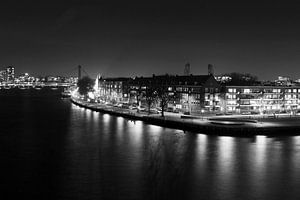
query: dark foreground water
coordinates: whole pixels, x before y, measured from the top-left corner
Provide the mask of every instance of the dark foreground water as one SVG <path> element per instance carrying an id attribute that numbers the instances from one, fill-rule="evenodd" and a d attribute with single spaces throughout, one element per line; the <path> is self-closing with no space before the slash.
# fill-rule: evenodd
<path id="1" fill-rule="evenodd" d="M 267 138 L 262 136 L 250 138 L 218 137 L 199 134 L 184 133 L 181 131 L 145 124 L 139 121 L 133 122 L 122 118 L 89 111 L 73 105 L 67 100 L 63 100 L 50 91 L 27 92 L 22 91 L 17 94 L 0 94 L 0 118 L 1 122 L 0 133 L 0 199 L 11 199 L 15 197 L 22 199 L 32 198 L 41 199 L 157 199 L 300 199 L 300 137 Z"/>

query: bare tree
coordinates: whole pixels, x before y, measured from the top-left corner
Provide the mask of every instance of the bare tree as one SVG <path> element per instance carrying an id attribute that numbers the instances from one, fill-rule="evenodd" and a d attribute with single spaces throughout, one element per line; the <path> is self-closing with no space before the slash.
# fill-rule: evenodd
<path id="1" fill-rule="evenodd" d="M 149 84 L 146 88 L 146 89 L 143 94 L 144 94 L 145 99 L 147 103 L 148 109 L 148 114 L 150 114 L 150 110 L 152 105 L 157 99 L 157 92 L 155 88 L 151 85 Z"/>
<path id="2" fill-rule="evenodd" d="M 156 90 L 158 99 L 160 100 L 161 110 L 162 108 L 161 116 L 164 117 L 164 111 L 166 108 L 170 100 L 170 96 L 168 91 L 168 87 L 164 84 L 165 85 L 158 85 L 158 86 Z"/>
<path id="3" fill-rule="evenodd" d="M 88 92 L 93 91 L 94 81 L 94 80 L 86 76 L 84 77 L 79 80 L 78 81 L 77 85 L 79 89 L 79 92 L 80 94 L 85 96 L 86 98 L 86 94 L 87 96 Z"/>

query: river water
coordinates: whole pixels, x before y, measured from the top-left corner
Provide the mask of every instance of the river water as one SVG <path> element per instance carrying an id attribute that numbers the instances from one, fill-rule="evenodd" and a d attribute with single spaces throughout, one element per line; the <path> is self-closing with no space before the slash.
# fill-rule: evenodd
<path id="1" fill-rule="evenodd" d="M 0 92 L 0 118 L 1 122 L 0 141 L 0 163 L 1 175 L 0 179 L 1 199 L 8 199 L 7 194 L 11 197 L 45 199 L 201 199 L 300 199 L 300 136 L 288 137 L 274 137 L 270 138 L 262 136 L 248 138 L 208 136 L 203 134 L 186 133 L 182 131 L 146 124 L 140 121 L 135 122 L 121 118 L 90 111 L 71 104 L 68 99 L 62 99 L 52 91 L 42 91 Z"/>

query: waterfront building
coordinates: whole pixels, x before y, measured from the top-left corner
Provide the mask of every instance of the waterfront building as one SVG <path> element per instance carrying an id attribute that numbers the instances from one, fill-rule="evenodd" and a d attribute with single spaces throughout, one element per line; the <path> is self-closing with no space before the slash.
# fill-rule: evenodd
<path id="1" fill-rule="evenodd" d="M 275 80 L 275 84 L 277 85 L 286 86 L 290 86 L 294 85 L 293 82 L 290 77 L 280 76 L 279 75 L 277 80 Z"/>
<path id="2" fill-rule="evenodd" d="M 168 97 L 167 109 L 171 111 L 185 112 L 189 112 L 193 114 L 210 113 L 227 113 L 248 114 L 281 113 L 296 113 L 300 108 L 300 86 L 263 85 L 241 86 L 221 86 L 212 75 L 195 75 L 183 76 L 163 75 L 157 76 L 153 75 L 152 77 L 118 78 L 106 78 L 100 77 L 98 80 L 98 93 L 101 99 L 107 102 L 114 103 L 125 103 L 135 104 L 143 107 L 147 107 L 147 93 L 149 89 L 156 90 L 163 89 Z M 160 107 L 159 101 L 153 103 L 153 107 Z"/>
<path id="3" fill-rule="evenodd" d="M 215 78 L 219 83 L 224 84 L 229 82 L 233 79 L 229 76 L 227 75 L 217 75 L 219 76 L 215 76 Z"/>
<path id="4" fill-rule="evenodd" d="M 128 86 L 129 88 L 128 82 L 132 79 L 130 78 L 126 78 L 122 77 L 118 78 L 107 78 L 99 77 L 98 80 L 98 91 L 97 91 L 100 97 L 103 101 L 109 101 L 114 103 L 119 102 L 127 102 L 128 100 L 128 92 L 129 94 Z"/>
<path id="5" fill-rule="evenodd" d="M 225 94 L 222 100 L 222 112 L 228 112 L 244 114 L 252 114 L 275 113 L 283 113 L 287 112 L 290 113 L 294 113 L 300 109 L 300 86 L 244 86 L 225 86 Z"/>
<path id="6" fill-rule="evenodd" d="M 6 80 L 6 70 L 1 70 L 0 73 L 0 82 L 5 82 Z"/>
<path id="7" fill-rule="evenodd" d="M 149 89 L 154 90 L 164 90 L 164 92 L 168 97 L 168 109 L 194 113 L 213 112 L 220 112 L 220 98 L 221 86 L 215 79 L 213 75 L 195 75 L 183 76 L 163 75 L 157 76 L 153 75 L 152 77 L 119 78 L 100 78 L 98 82 L 100 98 L 106 101 L 110 101 L 114 103 L 119 102 L 127 102 L 133 104 L 137 104 L 140 106 L 147 106 L 146 100 Z M 159 108 L 159 102 L 155 105 Z"/>

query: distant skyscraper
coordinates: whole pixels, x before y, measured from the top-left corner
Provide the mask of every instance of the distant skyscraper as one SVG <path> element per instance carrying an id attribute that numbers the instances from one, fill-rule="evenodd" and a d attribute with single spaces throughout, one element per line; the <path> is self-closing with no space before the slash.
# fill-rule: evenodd
<path id="1" fill-rule="evenodd" d="M 208 64 L 208 75 L 214 75 L 214 69 L 212 64 Z"/>
<path id="2" fill-rule="evenodd" d="M 8 66 L 6 69 L 6 81 L 9 82 L 13 82 L 15 77 L 15 68 L 11 66 Z"/>
<path id="3" fill-rule="evenodd" d="M 6 81 L 6 70 L 1 70 L 0 73 L 0 82 L 2 82 Z"/>
<path id="4" fill-rule="evenodd" d="M 184 75 L 186 75 L 186 76 L 190 75 L 190 65 L 188 62 L 185 66 L 184 71 Z"/>

